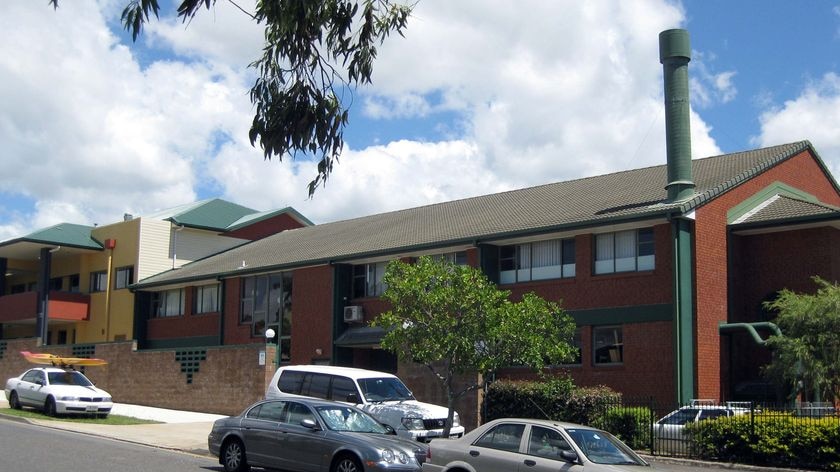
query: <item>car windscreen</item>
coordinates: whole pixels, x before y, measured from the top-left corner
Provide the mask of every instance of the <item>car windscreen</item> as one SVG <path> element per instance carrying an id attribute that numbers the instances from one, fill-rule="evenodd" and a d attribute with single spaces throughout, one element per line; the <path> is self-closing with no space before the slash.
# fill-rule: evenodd
<path id="1" fill-rule="evenodd" d="M 567 432 L 572 439 L 583 453 L 591 462 L 599 464 L 618 465 L 638 465 L 642 466 L 647 465 L 643 460 L 630 449 L 611 435 L 602 431 L 589 429 L 568 429 Z"/>
<path id="2" fill-rule="evenodd" d="M 320 406 L 315 408 L 323 421 L 330 430 L 336 431 L 387 434 L 387 429 L 369 415 L 359 410 L 353 408 L 341 406 Z"/>
<path id="3" fill-rule="evenodd" d="M 393 377 L 385 377 L 383 378 L 368 378 L 358 379 L 359 386 L 366 400 L 370 402 L 392 401 L 415 400 L 409 389 L 397 378 Z"/>
<path id="4" fill-rule="evenodd" d="M 78 372 L 73 372 L 68 371 L 64 372 L 48 372 L 49 385 L 65 385 L 92 386 L 93 384 L 82 374 Z"/>

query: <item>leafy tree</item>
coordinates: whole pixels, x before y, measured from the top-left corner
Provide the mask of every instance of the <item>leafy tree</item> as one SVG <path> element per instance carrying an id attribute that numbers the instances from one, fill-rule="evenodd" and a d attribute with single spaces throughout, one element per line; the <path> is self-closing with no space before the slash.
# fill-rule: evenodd
<path id="1" fill-rule="evenodd" d="M 835 399 L 840 391 L 840 284 L 829 282 L 819 277 L 812 278 L 819 288 L 815 294 L 798 294 L 786 289 L 782 290 L 774 301 L 764 303 L 767 308 L 778 311 L 778 315 L 775 321 L 784 335 L 769 337 L 767 345 L 773 349 L 773 359 L 765 369 L 766 374 L 777 381 L 798 387 L 800 382 L 806 393 L 813 392 L 817 401 Z"/>
<path id="2" fill-rule="evenodd" d="M 308 185 L 309 197 L 313 195 L 318 186 L 325 183 L 343 148 L 343 131 L 348 122 L 348 112 L 352 99 L 352 89 L 360 83 L 370 83 L 377 49 L 392 32 L 402 35 L 412 9 L 411 5 L 398 4 L 391 0 L 258 0 L 254 14 L 245 11 L 232 0 L 228 0 L 259 24 L 265 24 L 265 44 L 262 57 L 249 64 L 260 74 L 249 93 L 256 110 L 249 135 L 252 146 L 259 142 L 267 161 L 274 157 L 281 161 L 287 154 L 294 158 L 300 154 L 318 157 L 317 175 Z M 135 40 L 152 16 L 159 17 L 159 0 L 129 0 L 122 13 L 122 23 Z M 183 0 L 177 9 L 177 14 L 185 23 L 195 17 L 203 6 L 209 10 L 217 0 Z M 48 0 L 55 9 L 60 0 Z M 346 102 L 344 92 L 349 93 Z"/>
<path id="3" fill-rule="evenodd" d="M 413 264 L 394 261 L 387 266 L 383 281 L 387 287 L 382 297 L 391 303 L 392 309 L 381 315 L 371 324 L 384 327 L 387 332 L 382 341 L 382 347 L 395 353 L 400 360 L 417 362 L 428 367 L 438 380 L 447 397 L 448 415 L 445 436 L 449 433 L 453 419 L 455 402 L 467 393 L 485 387 L 478 381 L 459 387 L 455 381 L 460 374 L 477 373 L 487 379 L 500 368 L 517 365 L 526 366 L 539 370 L 546 366 L 573 359 L 572 341 L 575 328 L 574 321 L 556 304 L 529 293 L 516 303 L 509 299 L 509 292 L 500 290 L 479 269 L 423 257 Z"/>

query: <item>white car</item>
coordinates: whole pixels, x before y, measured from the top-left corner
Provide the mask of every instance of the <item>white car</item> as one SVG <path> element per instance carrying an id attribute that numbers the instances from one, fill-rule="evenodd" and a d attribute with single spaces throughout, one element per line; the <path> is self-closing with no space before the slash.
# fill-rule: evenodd
<path id="1" fill-rule="evenodd" d="M 540 472 L 575 471 L 586 472 L 643 472 L 650 469 L 650 465 L 618 439 L 604 431 L 575 424 L 546 420 L 510 418 L 504 418 L 491 421 L 477 428 L 459 439 L 435 439 L 430 442 L 426 460 L 422 465 L 422 472 L 512 472 L 519 471 Z"/>
<path id="2" fill-rule="evenodd" d="M 692 446 L 692 439 L 685 429 L 686 425 L 715 418 L 736 416 L 750 413 L 750 408 L 736 402 L 729 402 L 724 405 L 718 404 L 710 400 L 692 400 L 691 404 L 673 411 L 656 422 L 654 433 L 654 451 L 678 454 L 690 454 Z"/>
<path id="3" fill-rule="evenodd" d="M 382 423 L 394 429 L 399 436 L 423 442 L 442 436 L 448 411 L 445 407 L 417 401 L 411 392 L 398 377 L 388 373 L 345 367 L 313 365 L 282 366 L 275 373 L 266 393 L 266 399 L 280 398 L 286 395 L 297 395 L 337 401 L 352 404 L 365 411 Z M 455 411 L 449 437 L 455 438 L 463 435 L 466 429 L 462 426 L 458 415 Z"/>
<path id="4" fill-rule="evenodd" d="M 111 395 L 105 391 L 94 386 L 92 382 L 80 372 L 74 370 L 54 367 L 39 367 L 27 370 L 21 376 L 12 378 L 7 381 L 5 387 L 5 395 L 11 408 L 18 409 L 27 406 L 43 410 L 46 415 L 51 416 L 62 414 L 73 414 L 94 415 L 104 418 L 109 414 L 113 406 Z"/>

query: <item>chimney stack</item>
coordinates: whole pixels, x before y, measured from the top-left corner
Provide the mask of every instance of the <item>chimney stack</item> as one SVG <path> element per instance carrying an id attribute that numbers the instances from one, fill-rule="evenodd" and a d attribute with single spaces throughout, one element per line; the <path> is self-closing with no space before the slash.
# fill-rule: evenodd
<path id="1" fill-rule="evenodd" d="M 692 179 L 690 125 L 690 112 L 687 64 L 690 60 L 690 47 L 688 31 L 681 29 L 672 29 L 661 32 L 659 36 L 660 50 L 660 61 L 663 66 L 666 133 L 668 182 L 666 186 L 669 203 L 689 199 L 694 193 L 695 184 Z"/>

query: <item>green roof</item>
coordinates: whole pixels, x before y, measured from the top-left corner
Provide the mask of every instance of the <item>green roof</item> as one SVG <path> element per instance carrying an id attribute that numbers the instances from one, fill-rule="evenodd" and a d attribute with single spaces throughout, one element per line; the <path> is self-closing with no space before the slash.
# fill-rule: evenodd
<path id="1" fill-rule="evenodd" d="M 258 212 L 253 209 L 217 198 L 197 202 L 163 211 L 152 215 L 145 215 L 149 218 L 168 220 L 176 224 L 188 227 L 220 231 L 226 231 L 232 225 L 244 217 Z"/>
<path id="2" fill-rule="evenodd" d="M 685 214 L 779 163 L 807 150 L 824 166 L 808 141 L 707 158 L 692 161 L 693 177 L 696 185 L 694 197 L 687 201 L 672 203 L 666 201 L 667 168 L 663 165 L 556 183 L 306 227 L 282 232 L 146 279 L 137 284 L 138 288 L 177 284 L 219 276 L 232 276 L 379 256 L 394 255 L 411 251 L 428 251 L 450 247 L 552 232 L 580 230 L 584 228 Z"/>
<path id="3" fill-rule="evenodd" d="M 91 232 L 94 227 L 68 223 L 62 223 L 53 226 L 38 230 L 27 235 L 0 243 L 0 246 L 6 246 L 21 242 L 27 242 L 59 246 L 74 247 L 87 249 L 102 250 L 102 245 L 91 237 Z"/>
<path id="4" fill-rule="evenodd" d="M 757 209 L 738 221 L 736 226 L 752 225 L 812 219 L 817 218 L 833 218 L 840 219 L 840 208 L 783 195 L 776 195 L 768 200 Z"/>

